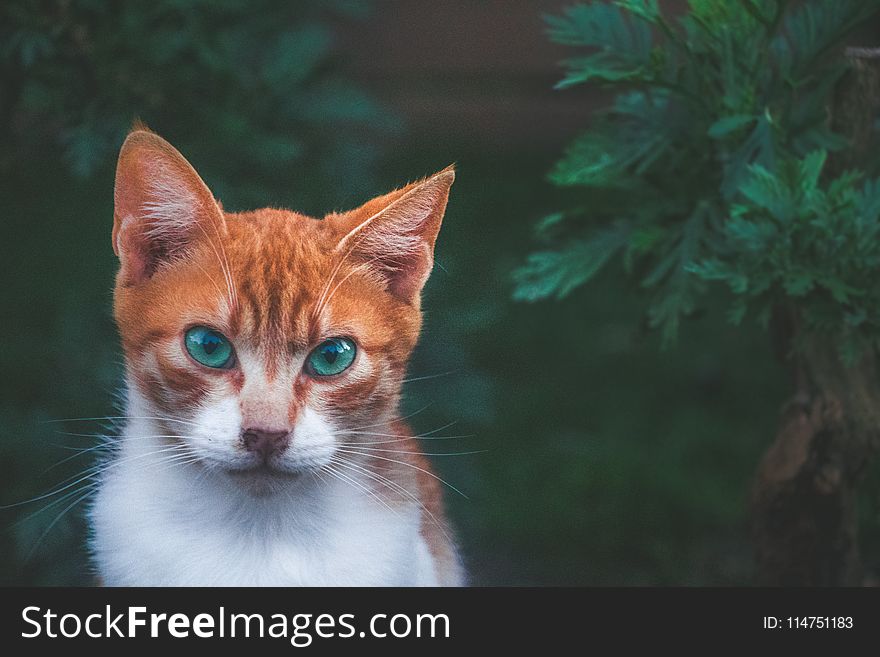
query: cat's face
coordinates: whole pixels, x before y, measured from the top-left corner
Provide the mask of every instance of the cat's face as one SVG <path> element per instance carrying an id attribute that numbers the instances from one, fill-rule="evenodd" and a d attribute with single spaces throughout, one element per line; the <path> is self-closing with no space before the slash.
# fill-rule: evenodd
<path id="1" fill-rule="evenodd" d="M 432 266 L 432 252 L 453 177 L 451 169 L 376 199 L 351 212 L 314 219 L 292 212 L 270 209 L 236 214 L 224 213 L 193 169 L 166 141 L 143 129 L 132 133 L 122 148 L 117 172 L 113 242 L 121 263 L 115 291 L 115 314 L 120 331 L 129 378 L 172 442 L 180 441 L 209 469 L 258 491 L 329 463 L 335 452 L 394 417 L 407 360 L 417 340 L 420 325 L 419 294 Z"/>

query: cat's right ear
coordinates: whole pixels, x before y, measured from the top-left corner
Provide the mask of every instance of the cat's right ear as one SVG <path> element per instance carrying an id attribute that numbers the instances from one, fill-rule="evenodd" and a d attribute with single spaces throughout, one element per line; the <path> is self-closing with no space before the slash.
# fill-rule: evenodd
<path id="1" fill-rule="evenodd" d="M 169 143 L 149 130 L 136 129 L 128 135 L 121 149 L 117 166 L 114 196 L 113 248 L 120 260 L 122 278 L 126 285 L 136 284 L 152 276 L 160 267 L 184 256 L 199 239 L 218 240 L 225 232 L 225 222 L 222 211 L 208 188 L 187 160 Z"/>

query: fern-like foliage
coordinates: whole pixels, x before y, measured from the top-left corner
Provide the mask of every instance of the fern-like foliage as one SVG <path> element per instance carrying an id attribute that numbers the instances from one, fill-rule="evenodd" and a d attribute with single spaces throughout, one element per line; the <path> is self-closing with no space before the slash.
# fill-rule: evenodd
<path id="1" fill-rule="evenodd" d="M 656 0 L 622 0 L 578 4 L 547 20 L 550 39 L 582 51 L 564 62 L 566 73 L 559 88 L 591 82 L 621 90 L 614 100 L 572 144 L 548 176 L 553 184 L 580 190 L 583 202 L 558 214 L 557 230 L 541 234 L 545 247 L 531 255 L 515 275 L 515 297 L 526 300 L 565 296 L 619 256 L 649 295 L 648 316 L 667 341 L 674 338 L 681 319 L 695 309 L 710 280 L 725 280 L 737 296 L 733 316 L 739 319 L 752 304 L 763 316 L 773 296 L 788 295 L 819 304 L 815 290 L 824 290 L 833 303 L 851 305 L 868 295 L 854 280 L 872 261 L 862 252 L 859 262 L 844 259 L 828 244 L 796 252 L 811 230 L 837 235 L 843 249 L 867 249 L 880 255 L 880 245 L 857 247 L 855 232 L 839 232 L 847 221 L 867 222 L 859 234 L 866 240 L 871 218 L 855 214 L 872 207 L 874 183 L 860 183 L 858 174 L 848 174 L 826 185 L 821 175 L 826 153 L 847 147 L 846 139 L 830 131 L 828 109 L 834 87 L 847 68 L 839 44 L 852 30 L 880 10 L 880 0 L 790 1 L 782 0 L 691 0 L 688 11 L 675 19 L 665 17 Z M 874 314 L 846 309 L 848 326 L 868 326 Z M 796 215 L 787 232 L 775 224 L 778 212 Z M 851 276 L 837 269 L 852 266 Z"/>
<path id="2" fill-rule="evenodd" d="M 785 160 L 773 172 L 754 164 L 741 188 L 741 199 L 732 205 L 731 216 L 720 229 L 726 247 L 724 252 L 689 266 L 689 270 L 701 278 L 725 283 L 733 294 L 732 321 L 739 323 L 750 309 L 765 322 L 770 318 L 773 306 L 783 297 L 795 301 L 808 330 L 835 335 L 842 355 L 851 362 L 867 347 L 880 347 L 880 286 L 876 281 L 880 268 L 880 180 L 866 180 L 857 172 L 847 172 L 824 184 L 821 176 L 826 160 L 826 153 L 817 151 L 800 160 Z"/>

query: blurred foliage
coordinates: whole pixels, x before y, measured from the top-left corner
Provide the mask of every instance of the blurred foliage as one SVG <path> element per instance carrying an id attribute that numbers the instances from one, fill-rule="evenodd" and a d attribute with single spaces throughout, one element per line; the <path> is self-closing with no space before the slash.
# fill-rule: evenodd
<path id="1" fill-rule="evenodd" d="M 760 319 L 767 321 L 770 306 L 779 299 L 794 298 L 812 329 L 835 330 L 847 355 L 880 338 L 880 298 L 863 275 L 880 261 L 880 242 L 872 238 L 878 231 L 879 184 L 854 171 L 830 181 L 821 176 L 827 153 L 847 147 L 847 140 L 829 129 L 830 94 L 847 67 L 839 52 L 842 40 L 880 9 L 878 0 L 803 1 L 769 0 L 692 0 L 686 13 L 672 20 L 663 15 L 656 0 L 623 0 L 612 3 L 594 2 L 572 6 L 560 16 L 547 17 L 551 39 L 589 52 L 566 61 L 567 73 L 558 88 L 594 81 L 620 90 L 613 102 L 571 146 L 549 175 L 555 185 L 582 189 L 582 202 L 544 219 L 537 232 L 549 247 L 532 254 L 516 274 L 516 298 L 528 300 L 567 295 L 618 256 L 649 294 L 648 318 L 668 342 L 678 333 L 681 317 L 692 314 L 705 297 L 708 279 L 726 281 L 735 297 L 731 318 L 740 321 L 751 303 Z M 880 158 L 873 158 L 870 174 L 880 168 Z"/>
<path id="2" fill-rule="evenodd" d="M 198 154 L 205 165 L 199 170 L 222 199 L 232 192 L 247 205 L 267 205 L 269 189 L 290 189 L 281 201 L 308 205 L 300 189 L 341 189 L 350 200 L 371 186 L 369 170 L 377 151 L 377 138 L 395 122 L 368 94 L 333 70 L 333 20 L 364 17 L 368 6 L 360 0 L 276 2 L 272 0 L 161 0 L 143 3 L 118 3 L 95 0 L 25 0 L 0 4 L 0 77 L 4 81 L 0 104 L 0 159 L 8 168 L 21 158 L 60 152 L 73 173 L 87 177 L 113 158 L 133 120 L 138 117 L 188 154 Z"/>

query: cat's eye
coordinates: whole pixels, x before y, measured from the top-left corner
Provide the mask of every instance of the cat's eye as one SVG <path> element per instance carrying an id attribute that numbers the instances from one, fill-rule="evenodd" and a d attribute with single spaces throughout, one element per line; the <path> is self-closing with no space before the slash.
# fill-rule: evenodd
<path id="1" fill-rule="evenodd" d="M 220 369 L 230 367 L 233 361 L 234 353 L 231 343 L 224 335 L 212 329 L 202 326 L 195 326 L 186 332 L 184 338 L 185 347 L 190 356 L 199 363 L 207 367 Z"/>
<path id="2" fill-rule="evenodd" d="M 320 344 L 308 355 L 306 367 L 308 373 L 317 376 L 333 376 L 341 373 L 350 367 L 354 361 L 356 354 L 356 347 L 354 341 L 348 338 L 339 337 L 327 339 Z"/>

